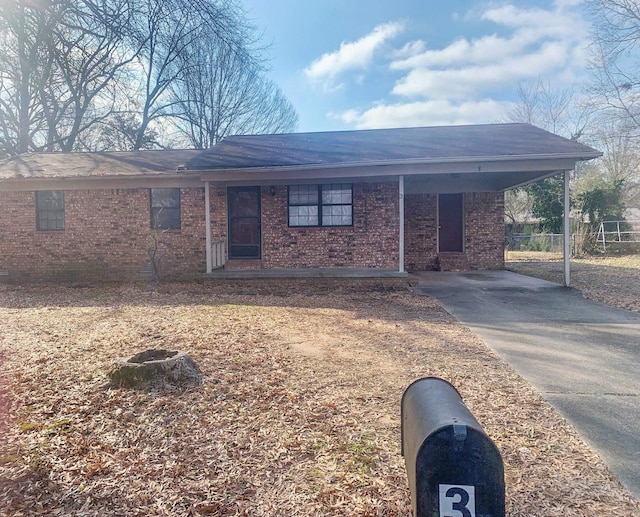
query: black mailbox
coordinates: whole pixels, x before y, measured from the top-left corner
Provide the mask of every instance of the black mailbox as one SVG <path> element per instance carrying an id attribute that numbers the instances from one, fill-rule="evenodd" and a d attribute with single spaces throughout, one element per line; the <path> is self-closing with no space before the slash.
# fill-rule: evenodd
<path id="1" fill-rule="evenodd" d="M 416 380 L 404 392 L 401 405 L 402 419 L 402 454 L 405 460 L 413 507 L 414 517 L 505 517 L 505 492 L 503 463 L 498 449 L 482 429 L 470 411 L 464 404 L 460 395 L 453 385 L 439 378 L 429 377 Z"/>

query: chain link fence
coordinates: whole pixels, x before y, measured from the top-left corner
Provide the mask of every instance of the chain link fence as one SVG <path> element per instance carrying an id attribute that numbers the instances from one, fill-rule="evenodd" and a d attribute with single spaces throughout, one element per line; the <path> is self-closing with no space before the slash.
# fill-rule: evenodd
<path id="1" fill-rule="evenodd" d="M 580 255 L 585 252 L 590 253 L 594 252 L 609 253 L 640 253 L 640 221 L 609 221 L 601 224 L 597 234 L 583 231 L 571 233 L 570 248 L 571 255 Z M 511 233 L 506 236 L 505 243 L 505 251 L 526 252 L 563 253 L 564 234 L 540 233 Z"/>
<path id="2" fill-rule="evenodd" d="M 537 233 L 529 234 L 524 234 L 514 233 L 506 237 L 506 247 L 508 251 L 536 251 L 562 253 L 564 240 L 562 234 Z"/>

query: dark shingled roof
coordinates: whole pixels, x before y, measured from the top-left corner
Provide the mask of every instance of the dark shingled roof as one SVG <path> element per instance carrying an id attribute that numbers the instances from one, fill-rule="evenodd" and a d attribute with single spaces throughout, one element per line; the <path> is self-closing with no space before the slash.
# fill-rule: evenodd
<path id="1" fill-rule="evenodd" d="M 398 161 L 444 161 L 468 158 L 523 157 L 535 158 L 536 155 L 593 158 L 601 154 L 591 148 L 528 124 L 492 124 L 486 125 L 434 127 L 284 134 L 227 137 L 212 148 L 193 157 L 187 164 L 188 169 L 205 170 L 263 167 L 382 163 Z"/>
<path id="2" fill-rule="evenodd" d="M 111 152 L 49 153 L 28 153 L 0 161 L 0 179 L 40 178 L 44 179 L 51 178 L 126 176 L 154 175 L 171 173 L 175 174 L 178 168 L 184 167 L 185 163 L 203 151 L 189 150 L 146 150 L 148 151 Z"/>
<path id="3" fill-rule="evenodd" d="M 0 161 L 0 180 L 11 180 L 25 178 L 60 178 L 161 175 L 211 170 L 287 167 L 322 167 L 413 162 L 437 162 L 521 158 L 534 159 L 557 157 L 588 159 L 601 155 L 596 150 L 553 134 L 528 124 L 491 124 L 486 125 L 408 128 L 227 137 L 209 150 L 170 150 L 86 153 L 35 153 L 18 156 Z"/>

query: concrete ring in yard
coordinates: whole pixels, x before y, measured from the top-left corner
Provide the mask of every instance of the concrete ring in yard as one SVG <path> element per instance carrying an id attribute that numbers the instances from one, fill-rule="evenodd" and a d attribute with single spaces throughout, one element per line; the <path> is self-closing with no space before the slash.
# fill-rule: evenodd
<path id="1" fill-rule="evenodd" d="M 118 361 L 109 372 L 109 376 L 112 386 L 135 388 L 182 386 L 187 385 L 199 385 L 202 381 L 202 375 L 198 366 L 189 355 L 182 351 L 162 349 L 149 349 L 134 355 L 130 358 Z"/>

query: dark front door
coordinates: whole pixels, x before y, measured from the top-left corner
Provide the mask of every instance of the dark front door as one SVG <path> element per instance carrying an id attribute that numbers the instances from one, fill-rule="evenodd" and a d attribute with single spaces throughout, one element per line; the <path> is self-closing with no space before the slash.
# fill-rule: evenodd
<path id="1" fill-rule="evenodd" d="M 229 259 L 261 259 L 261 222 L 260 187 L 229 187 L 227 192 L 228 198 L 229 254 Z"/>
<path id="2" fill-rule="evenodd" d="M 463 194 L 440 194 L 438 201 L 438 217 L 439 239 L 439 252 L 463 252 Z"/>

